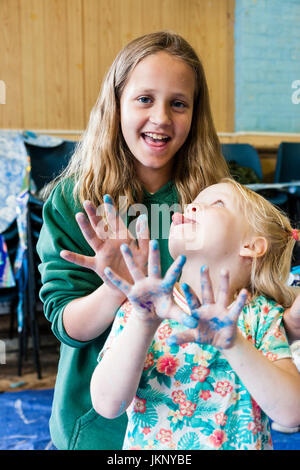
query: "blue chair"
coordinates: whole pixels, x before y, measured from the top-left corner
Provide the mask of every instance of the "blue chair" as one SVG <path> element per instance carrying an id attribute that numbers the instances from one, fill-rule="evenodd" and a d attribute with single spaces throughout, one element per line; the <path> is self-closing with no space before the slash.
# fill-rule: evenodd
<path id="1" fill-rule="evenodd" d="M 77 143 L 73 141 L 63 141 L 61 144 L 54 147 L 41 147 L 37 145 L 30 144 L 25 141 L 25 145 L 31 162 L 31 177 L 35 184 L 38 193 L 46 184 L 47 184 L 60 174 L 62 170 L 66 167 L 75 149 Z"/>
<path id="2" fill-rule="evenodd" d="M 224 157 L 227 162 L 234 161 L 240 165 L 246 167 L 253 169 L 259 179 L 262 181 L 263 177 L 261 163 L 260 158 L 255 148 L 249 144 L 244 144 L 236 143 L 234 144 L 222 144 L 221 149 Z"/>
<path id="3" fill-rule="evenodd" d="M 252 145 L 248 144 L 243 144 L 238 143 L 234 144 L 222 144 L 221 147 L 223 155 L 227 162 L 234 161 L 240 165 L 246 167 L 253 169 L 256 174 L 261 181 L 263 181 L 263 176 L 260 158 L 258 153 Z M 260 194 L 267 199 L 272 203 L 282 208 L 286 209 L 286 205 L 288 201 L 288 196 L 283 192 L 279 191 L 276 189 L 267 189 L 256 191 Z"/>
<path id="4" fill-rule="evenodd" d="M 277 156 L 276 168 L 275 173 L 275 177 L 274 181 L 277 183 L 281 182 L 285 182 L 300 181 L 300 143 L 294 143 L 282 142 L 279 146 Z M 300 187 L 296 190 L 300 195 Z"/>
<path id="5" fill-rule="evenodd" d="M 279 146 L 278 150 L 274 181 L 277 183 L 287 182 L 300 181 L 300 142 L 298 143 L 282 142 Z M 288 191 L 289 203 L 288 213 L 294 225 L 299 225 L 300 221 L 300 187 L 296 187 L 291 186 Z"/>

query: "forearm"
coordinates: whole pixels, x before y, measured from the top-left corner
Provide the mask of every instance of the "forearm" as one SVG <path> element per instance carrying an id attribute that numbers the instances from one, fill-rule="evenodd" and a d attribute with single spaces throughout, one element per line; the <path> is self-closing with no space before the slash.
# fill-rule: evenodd
<path id="1" fill-rule="evenodd" d="M 105 353 L 101 361 L 97 366 L 92 377 L 91 384 L 91 396 L 94 409 L 100 414 L 107 418 L 114 418 L 122 414 L 130 404 L 135 396 L 142 373 L 147 352 L 150 346 L 156 330 L 160 322 L 157 322 L 150 327 L 144 323 L 137 320 L 131 316 L 122 332 L 113 342 L 112 346 Z"/>
<path id="2" fill-rule="evenodd" d="M 289 342 L 291 343 L 297 340 L 300 340 L 300 324 L 299 319 L 298 317 L 296 322 L 295 322 L 290 313 L 290 309 L 287 309 L 284 314 L 283 317 L 284 325 L 287 335 Z"/>
<path id="3" fill-rule="evenodd" d="M 290 426 L 295 426 L 299 424 L 300 420 L 300 375 L 293 374 L 280 368 L 263 355 L 248 341 L 238 333 L 235 343 L 230 349 L 223 350 L 224 355 L 243 383 L 253 398 L 270 418 L 279 422 L 283 425 Z"/>
<path id="4" fill-rule="evenodd" d="M 63 312 L 63 324 L 66 331 L 70 337 L 79 341 L 88 341 L 97 337 L 106 330 L 113 320 L 116 312 L 125 299 L 125 296 L 121 293 L 112 291 L 106 284 L 102 284 L 100 287 L 90 294 L 84 297 L 78 298 L 70 302 L 65 308 Z"/>

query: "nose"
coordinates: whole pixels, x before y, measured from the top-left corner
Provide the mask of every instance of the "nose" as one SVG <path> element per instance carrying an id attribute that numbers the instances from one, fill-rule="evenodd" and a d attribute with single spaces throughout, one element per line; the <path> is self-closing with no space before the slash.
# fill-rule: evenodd
<path id="1" fill-rule="evenodd" d="M 205 204 L 203 203 L 191 203 L 186 207 L 185 214 L 187 216 L 194 216 L 205 208 Z"/>
<path id="2" fill-rule="evenodd" d="M 171 123 L 171 119 L 169 106 L 165 103 L 158 102 L 151 109 L 150 122 L 158 126 L 164 125 L 168 125 Z"/>

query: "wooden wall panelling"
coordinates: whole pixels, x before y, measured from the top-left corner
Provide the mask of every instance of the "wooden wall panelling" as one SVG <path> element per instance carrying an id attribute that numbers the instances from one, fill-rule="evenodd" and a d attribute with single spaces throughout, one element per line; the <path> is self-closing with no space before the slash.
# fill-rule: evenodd
<path id="1" fill-rule="evenodd" d="M 22 103 L 24 115 L 24 126 L 29 129 L 47 128 L 47 111 L 46 104 L 47 100 L 45 64 L 46 58 L 46 47 L 44 31 L 44 0 L 27 0 L 19 3 L 20 9 L 21 26 L 20 31 L 21 44 L 22 66 L 20 73 L 22 83 L 23 99 Z"/>
<path id="2" fill-rule="evenodd" d="M 7 83 L 7 105 L 0 105 L 0 127 L 11 128 L 74 130 L 86 128 L 88 117 L 98 95 L 103 77 L 119 50 L 130 40 L 145 33 L 162 29 L 170 29 L 183 35 L 195 48 L 204 64 L 210 91 L 213 113 L 218 132 L 233 132 L 234 113 L 233 28 L 234 0 L 152 0 L 150 4 L 149 0 L 0 0 L 0 22 L 4 27 L 0 29 L 0 78 Z"/>
<path id="3" fill-rule="evenodd" d="M 24 115 L 22 101 L 22 79 L 20 71 L 22 67 L 20 27 L 20 17 L 19 0 L 0 0 L 0 79 L 4 81 L 6 90 L 6 104 L 0 104 L 0 127 L 5 128 L 22 128 L 24 123 Z"/>

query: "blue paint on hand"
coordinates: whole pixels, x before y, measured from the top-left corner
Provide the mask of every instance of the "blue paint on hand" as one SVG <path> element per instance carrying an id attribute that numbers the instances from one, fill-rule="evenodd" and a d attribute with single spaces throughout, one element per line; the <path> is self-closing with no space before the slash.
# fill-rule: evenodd
<path id="1" fill-rule="evenodd" d="M 103 200 L 104 202 L 109 204 L 113 204 L 113 202 L 111 196 L 107 194 L 105 194 L 103 198 Z"/>

